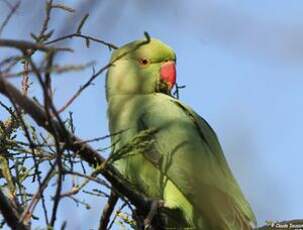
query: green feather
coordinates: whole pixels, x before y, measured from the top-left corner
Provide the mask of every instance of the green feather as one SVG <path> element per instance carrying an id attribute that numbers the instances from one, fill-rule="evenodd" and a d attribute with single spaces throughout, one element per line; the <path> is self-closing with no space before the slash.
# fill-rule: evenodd
<path id="1" fill-rule="evenodd" d="M 112 136 L 112 141 L 118 149 L 128 145 L 139 135 L 150 130 L 158 130 L 148 134 L 151 140 L 143 143 L 144 148 L 136 148 L 135 154 L 128 154 L 122 158 L 116 157 L 113 165 L 140 191 L 151 198 L 164 199 L 166 208 L 163 217 L 166 228 L 217 229 L 251 229 L 251 224 L 255 223 L 255 217 L 239 186 L 233 176 L 222 151 L 216 135 L 207 122 L 186 105 L 171 97 L 157 91 L 157 85 L 159 81 L 159 71 L 162 61 L 175 59 L 171 49 L 159 41 L 153 39 L 151 43 L 141 47 L 129 58 L 122 59 L 110 69 L 107 76 L 108 110 L 110 132 L 115 133 L 124 130 L 121 134 Z M 150 66 L 143 68 L 138 65 L 137 60 L 143 56 L 158 62 L 151 62 Z M 129 49 L 135 43 L 131 43 L 117 51 L 114 55 Z M 117 83 L 123 81 L 122 86 Z"/>

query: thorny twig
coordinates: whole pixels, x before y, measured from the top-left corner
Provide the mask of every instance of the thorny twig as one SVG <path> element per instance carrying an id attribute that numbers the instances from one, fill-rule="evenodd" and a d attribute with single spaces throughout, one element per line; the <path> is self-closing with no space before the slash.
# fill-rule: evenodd
<path id="1" fill-rule="evenodd" d="M 5 95 L 9 97 L 25 110 L 25 112 L 31 115 L 38 125 L 42 126 L 54 135 L 58 135 L 60 141 L 70 140 L 70 142 L 65 142 L 66 148 L 71 150 L 80 155 L 82 159 L 86 161 L 92 165 L 101 165 L 106 160 L 102 157 L 87 144 L 75 144 L 75 142 L 82 142 L 81 140 L 66 130 L 62 130 L 62 126 L 58 124 L 58 122 L 52 119 L 52 124 L 59 134 L 54 133 L 48 124 L 47 120 L 48 120 L 44 110 L 33 101 L 26 97 L 22 96 L 18 90 L 4 79 L 0 76 L 0 92 Z M 142 210 L 149 210 L 150 203 L 149 199 L 146 198 L 140 194 L 137 193 L 119 174 L 112 166 L 108 165 L 105 170 L 97 170 L 109 181 L 110 181 L 117 191 L 122 194 L 126 197 L 137 207 Z"/>
<path id="2" fill-rule="evenodd" d="M 10 99 L 16 111 L 17 116 L 23 129 L 24 134 L 28 141 L 34 163 L 34 169 L 33 180 L 38 177 L 38 187 L 37 191 L 31 198 L 31 202 L 26 205 L 27 199 L 21 203 L 26 206 L 20 218 L 20 223 L 29 223 L 36 206 L 42 198 L 42 203 L 47 225 L 54 226 L 61 197 L 62 180 L 65 169 L 63 169 L 63 153 L 66 149 L 80 155 L 90 163 L 96 166 L 96 170 L 89 179 L 96 177 L 100 173 L 106 175 L 105 177 L 117 187 L 122 186 L 126 193 L 133 194 L 125 196 L 140 203 L 145 202 L 139 194 L 133 193 L 132 189 L 127 187 L 117 174 L 113 167 L 111 170 L 98 167 L 105 161 L 98 153 L 93 151 L 86 143 L 67 131 L 63 122 L 53 104 L 52 95 L 51 79 L 50 75 L 53 65 L 53 55 L 59 51 L 69 51 L 72 49 L 66 48 L 58 48 L 50 47 L 44 44 L 52 34 L 52 31 L 48 32 L 48 26 L 50 18 L 51 9 L 56 7 L 63 8 L 58 5 L 54 5 L 52 1 L 48 1 L 46 7 L 46 18 L 43 23 L 42 28 L 38 36 L 33 36 L 37 43 L 16 40 L 0 39 L 0 47 L 10 47 L 19 49 L 23 53 L 24 65 L 22 87 L 22 94 L 3 79 L 4 74 L 9 72 L 9 69 L 4 73 L 0 73 L 0 84 L 1 92 L 5 92 L 7 97 Z M 56 149 L 54 154 L 55 158 L 50 158 L 49 159 L 50 168 L 42 181 L 39 168 L 42 158 L 36 159 L 36 152 L 39 151 L 36 144 L 30 135 L 32 135 L 23 119 L 24 112 L 30 113 L 39 125 L 43 126 L 53 135 Z M 40 108 L 37 103 L 27 98 L 29 82 L 29 71 L 35 74 L 43 90 L 44 102 L 44 109 Z M 49 223 L 46 207 L 44 202 L 43 193 L 48 186 L 48 182 L 52 179 L 54 175 L 58 175 L 57 186 L 54 198 L 53 209 Z M 38 50 L 46 53 L 45 57 L 46 63 L 45 73 L 44 77 L 33 61 L 32 56 Z M 81 91 L 91 84 L 93 80 L 107 68 L 111 65 L 102 69 L 93 75 L 89 82 L 85 84 Z M 103 42 L 90 36 L 81 35 L 77 35 L 84 38 L 88 41 Z M 87 15 L 81 22 L 76 33 L 80 34 L 82 26 L 87 18 Z M 116 48 L 115 46 L 108 43 L 108 48 Z M 17 169 L 16 174 L 19 180 L 21 177 Z M 22 161 L 23 162 L 29 157 L 25 156 Z M 149 37 L 146 33 L 147 39 L 149 43 Z M 50 160 L 55 159 L 55 163 Z M 111 168 L 110 165 L 105 168 Z M 120 193 L 120 189 L 116 189 Z M 93 157 L 88 155 L 93 154 Z M 97 138 L 100 140 L 104 138 Z"/>
<path id="3" fill-rule="evenodd" d="M 26 61 L 24 61 L 24 68 L 22 82 L 22 92 L 25 96 L 26 95 L 28 94 L 29 84 L 29 63 Z"/>

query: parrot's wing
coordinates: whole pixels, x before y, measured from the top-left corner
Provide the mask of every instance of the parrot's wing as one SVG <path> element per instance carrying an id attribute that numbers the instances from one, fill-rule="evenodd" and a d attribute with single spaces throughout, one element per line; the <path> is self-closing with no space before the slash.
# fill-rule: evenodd
<path id="1" fill-rule="evenodd" d="M 193 110 L 174 99 L 164 95 L 158 94 L 145 105 L 144 111 L 138 120 L 138 126 L 142 129 L 156 128 L 159 131 L 154 135 L 155 141 L 152 157 L 154 159 L 155 152 L 159 153 L 158 162 L 153 164 L 160 170 L 166 180 L 173 184 L 183 195 L 194 208 L 194 215 L 203 216 L 203 222 L 209 223 L 208 225 L 217 229 L 250 229 L 249 224 L 255 222 L 255 217 L 248 203 L 244 197 L 228 166 L 215 133 L 205 120 L 195 113 Z M 174 194 L 169 194 L 164 198 L 169 201 L 170 198 L 174 199 Z"/>

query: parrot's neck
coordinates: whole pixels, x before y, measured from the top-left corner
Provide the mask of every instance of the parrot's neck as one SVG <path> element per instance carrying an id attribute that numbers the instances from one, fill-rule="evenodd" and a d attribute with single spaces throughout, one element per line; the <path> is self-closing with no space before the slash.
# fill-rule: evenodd
<path id="1" fill-rule="evenodd" d="M 112 95 L 109 97 L 108 98 L 108 106 L 107 113 L 109 118 L 113 119 L 114 120 L 110 120 L 110 123 L 114 122 L 115 119 L 117 119 L 122 116 L 126 116 L 127 112 L 128 113 L 137 107 L 137 110 L 140 105 L 136 105 L 137 103 L 135 102 L 139 100 L 136 100 L 141 97 L 145 97 L 143 95 L 135 94 L 120 94 L 118 95 Z"/>
<path id="2" fill-rule="evenodd" d="M 141 94 L 113 94 L 115 95 L 110 95 L 108 98 L 108 105 L 109 107 L 114 106 L 118 104 L 121 104 L 122 101 L 124 103 L 134 99 L 135 98 L 137 98 L 141 96 Z"/>

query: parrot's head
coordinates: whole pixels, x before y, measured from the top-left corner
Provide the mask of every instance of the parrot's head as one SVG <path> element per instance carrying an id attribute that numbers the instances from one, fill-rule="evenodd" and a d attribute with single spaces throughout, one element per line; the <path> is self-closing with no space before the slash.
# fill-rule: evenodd
<path id="1" fill-rule="evenodd" d="M 113 52 L 111 59 L 113 63 L 108 70 L 106 80 L 107 99 L 113 95 L 130 94 L 149 94 L 159 92 L 169 94 L 176 81 L 176 56 L 173 50 L 165 44 L 157 39 L 151 38 L 149 42 L 144 42 L 144 40 L 140 40 L 134 41 L 123 46 Z"/>

